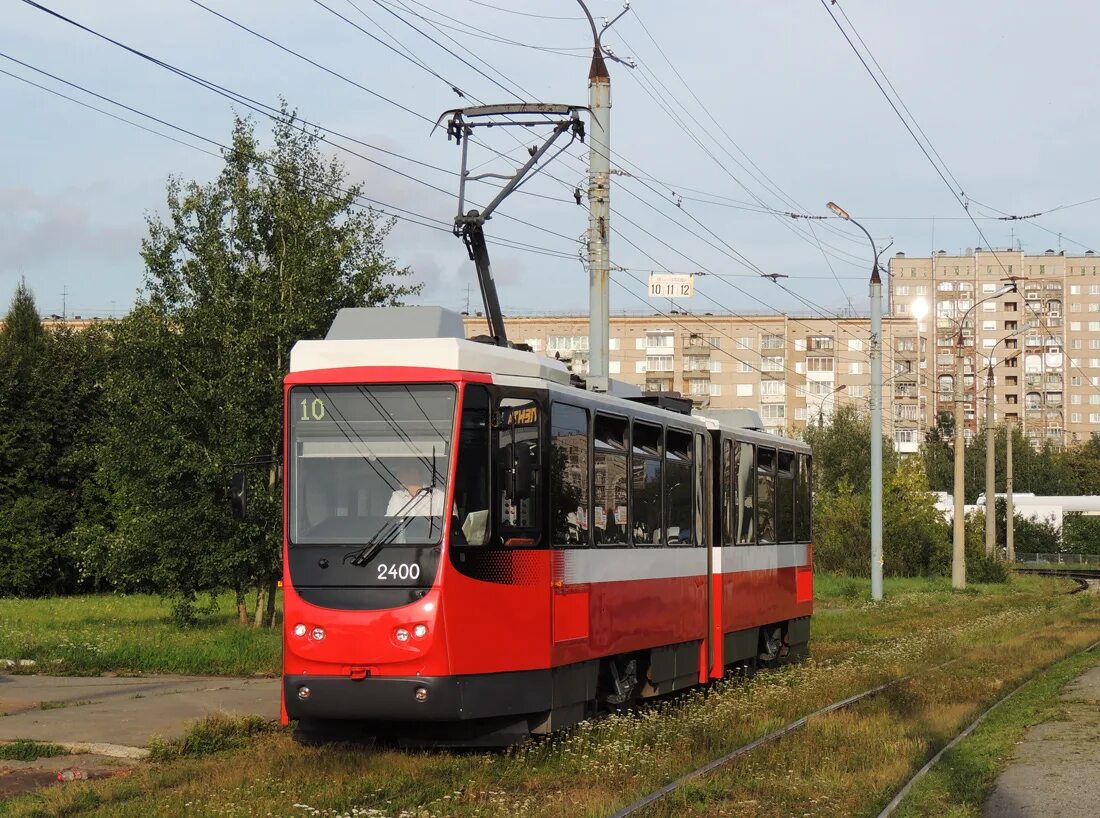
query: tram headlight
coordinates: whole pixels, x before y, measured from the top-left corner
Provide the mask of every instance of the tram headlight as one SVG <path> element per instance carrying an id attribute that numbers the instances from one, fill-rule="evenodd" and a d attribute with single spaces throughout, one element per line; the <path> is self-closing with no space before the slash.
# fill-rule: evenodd
<path id="1" fill-rule="evenodd" d="M 323 628 L 319 627 L 315 627 L 311 633 L 311 638 L 315 641 L 322 641 L 325 637 L 326 634 Z"/>
<path id="2" fill-rule="evenodd" d="M 427 625 L 421 623 L 414 626 L 413 631 L 413 635 L 417 638 L 423 638 L 428 634 L 428 629 Z"/>
<path id="3" fill-rule="evenodd" d="M 414 692 L 414 696 L 417 701 L 422 702 L 426 701 L 428 697 L 428 692 L 427 688 L 423 687 L 417 687 Z"/>
<path id="4" fill-rule="evenodd" d="M 299 637 L 304 637 L 307 632 L 307 628 L 305 624 L 299 623 L 294 626 L 293 631 L 294 636 Z"/>
<path id="5" fill-rule="evenodd" d="M 408 641 L 410 637 L 410 633 L 407 629 L 403 627 L 398 627 L 394 632 L 394 638 L 399 642 L 403 643 Z"/>
<path id="6" fill-rule="evenodd" d="M 298 687 L 297 692 L 297 697 L 301 700 L 306 700 L 310 698 L 311 692 L 308 686 L 303 685 Z"/>

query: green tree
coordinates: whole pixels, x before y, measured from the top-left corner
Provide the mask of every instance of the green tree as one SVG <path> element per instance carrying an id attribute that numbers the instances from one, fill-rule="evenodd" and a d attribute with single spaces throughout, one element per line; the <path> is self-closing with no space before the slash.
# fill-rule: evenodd
<path id="1" fill-rule="evenodd" d="M 838 490 L 842 482 L 846 482 L 852 491 L 860 494 L 870 485 L 870 421 L 868 413 L 850 405 L 840 406 L 830 419 L 829 423 L 820 428 L 810 423 L 802 435 L 814 450 L 814 481 L 816 490 L 833 493 Z M 897 457 L 891 442 L 883 437 L 883 474 L 888 474 L 893 470 Z"/>
<path id="2" fill-rule="evenodd" d="M 276 466 L 253 470 L 250 518 L 239 525 L 230 520 L 223 490 L 235 466 L 258 456 L 278 457 L 281 451 L 283 386 L 290 348 L 297 339 L 322 337 L 338 309 L 349 306 L 395 304 L 419 289 L 401 282 L 409 274 L 384 253 L 383 243 L 391 224 L 356 206 L 361 186 L 348 184 L 344 166 L 322 155 L 320 136 L 305 129 L 284 109 L 269 152 L 260 149 L 251 121 L 237 118 L 221 175 L 209 183 L 169 181 L 167 220 L 150 216 L 142 253 L 146 268 L 144 296 L 132 314 L 120 324 L 108 386 L 110 430 L 103 457 L 116 527 L 114 563 L 136 566 L 135 582 L 147 581 L 175 600 L 179 618 L 191 618 L 196 593 L 226 587 L 236 589 L 243 619 L 243 592 L 251 584 L 261 589 L 253 621 L 273 624 L 274 594 L 281 559 L 280 494 Z"/>

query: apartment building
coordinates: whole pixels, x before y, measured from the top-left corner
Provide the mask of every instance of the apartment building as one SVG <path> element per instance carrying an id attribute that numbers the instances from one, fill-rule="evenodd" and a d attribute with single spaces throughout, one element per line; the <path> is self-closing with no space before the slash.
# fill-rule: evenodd
<path id="1" fill-rule="evenodd" d="M 939 411 L 953 412 L 959 335 L 962 339 L 965 434 L 971 436 L 985 422 L 987 374 L 992 363 L 995 422 L 1014 422 L 1036 446 L 1046 439 L 1061 444 L 1083 440 L 1100 431 L 1100 265 L 1092 251 L 1076 256 L 1048 250 L 1041 254 L 977 248 L 952 256 L 943 251 L 917 259 L 898 252 L 891 260 L 883 339 L 884 429 L 900 452 L 914 452 Z M 828 416 L 843 402 L 869 405 L 867 318 L 806 318 L 770 314 L 746 316 L 674 313 L 667 315 L 616 315 L 611 317 L 610 370 L 611 377 L 653 391 L 678 391 L 700 407 L 758 409 L 770 430 L 791 435 Z M 543 354 L 564 360 L 582 377 L 588 369 L 587 315 L 510 318 L 510 336 Z M 994 297 L 1007 278 L 1015 278 L 1018 293 Z M 467 318 L 470 335 L 485 333 L 484 318 Z"/>
<path id="2" fill-rule="evenodd" d="M 869 402 L 869 321 L 859 318 L 803 318 L 770 314 L 740 317 L 675 313 L 668 315 L 615 315 L 611 316 L 609 364 L 611 378 L 652 391 L 675 391 L 691 398 L 697 407 L 718 409 L 749 408 L 759 410 L 769 430 L 794 436 L 809 423 L 823 422 L 841 404 L 848 401 L 865 408 Z M 929 389 L 918 363 L 918 333 L 913 319 L 890 317 L 884 320 L 884 408 L 884 430 L 902 451 L 915 451 L 919 445 L 927 412 L 920 391 Z M 528 344 L 536 352 L 565 361 L 582 378 L 589 364 L 587 315 L 508 318 L 510 339 Z M 467 317 L 467 333 L 474 336 L 486 332 L 484 317 Z"/>
<path id="3" fill-rule="evenodd" d="M 963 340 L 965 413 L 968 434 L 985 421 L 987 373 L 992 362 L 995 421 L 1016 423 L 1034 444 L 1046 439 L 1059 443 L 1079 441 L 1100 430 L 1100 283 L 1097 260 L 1092 251 L 1073 256 L 1051 250 L 1033 256 L 1017 250 L 993 250 L 978 248 L 956 256 L 940 251 L 927 258 L 908 258 L 900 252 L 890 262 L 890 309 L 896 318 L 914 323 L 929 355 L 922 355 L 918 365 L 929 373 L 929 392 L 924 396 L 931 411 L 952 410 L 959 330 Z M 1007 278 L 1015 278 L 1019 293 L 992 298 Z"/>

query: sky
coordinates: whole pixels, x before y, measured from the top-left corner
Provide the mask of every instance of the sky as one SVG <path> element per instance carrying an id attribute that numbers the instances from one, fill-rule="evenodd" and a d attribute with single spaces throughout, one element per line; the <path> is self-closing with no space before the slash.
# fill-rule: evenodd
<path id="1" fill-rule="evenodd" d="M 1100 197 L 1095 145 L 1100 126 L 1094 39 L 1100 5 L 1076 0 L 1029 3 L 1018 0 L 843 0 L 829 9 L 845 13 L 909 111 L 947 180 L 942 179 L 871 79 L 821 0 L 701 0 L 692 3 L 637 0 L 603 38 L 616 55 L 635 58 L 636 68 L 612 62 L 612 264 L 611 310 L 670 309 L 668 300 L 649 301 L 644 283 L 649 271 L 697 272 L 695 296 L 674 306 L 697 312 L 867 311 L 870 246 L 862 233 L 839 220 L 795 221 L 774 211 L 829 215 L 824 204 L 834 199 L 864 224 L 887 254 L 925 255 L 987 245 L 1080 253 L 1100 245 L 1100 200 L 1024 221 L 996 220 L 998 213 L 1024 215 Z M 591 35 L 576 0 L 205 0 L 201 3 L 325 67 L 320 69 L 218 17 L 190 0 L 41 0 L 42 5 L 180 68 L 268 104 L 284 97 L 304 119 L 374 146 L 369 148 L 330 138 L 334 152 L 370 198 L 449 225 L 455 216 L 459 151 L 429 124 L 445 110 L 466 104 L 526 101 L 586 104 Z M 0 300 L 24 277 L 44 314 L 119 315 L 135 303 L 144 282 L 139 247 L 150 215 L 164 214 L 167 178 L 215 179 L 222 159 L 133 127 L 0 73 Z M 238 105 L 18 0 L 8 0 L 0 20 L 0 53 L 218 142 L 227 140 Z M 573 186 L 584 188 L 587 145 L 574 144 L 523 189 L 507 199 L 486 226 L 487 236 L 514 243 L 490 248 L 504 311 L 523 314 L 588 310 L 588 275 L 579 257 L 588 211 L 573 201 Z M 480 307 L 475 272 L 460 241 L 447 231 L 398 220 L 387 240 L 387 251 L 425 287 L 418 301 L 458 309 Z M 471 164 L 507 174 L 539 135 L 499 129 L 471 148 Z M 205 145 L 1 57 L 1 69 L 210 150 Z M 589 0 L 596 18 L 618 14 L 621 2 Z M 959 199 L 968 204 L 985 240 L 967 218 Z M 257 131 L 267 141 L 269 123 L 257 117 Z M 782 288 L 760 273 L 786 274 Z"/>

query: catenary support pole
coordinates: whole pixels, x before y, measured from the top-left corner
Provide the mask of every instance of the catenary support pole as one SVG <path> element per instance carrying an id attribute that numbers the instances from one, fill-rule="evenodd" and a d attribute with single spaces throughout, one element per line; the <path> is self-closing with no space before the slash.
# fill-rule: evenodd
<path id="1" fill-rule="evenodd" d="M 589 77 L 590 135 L 588 194 L 589 204 L 589 221 L 587 237 L 588 262 L 590 275 L 589 360 L 589 372 L 586 379 L 588 389 L 603 392 L 608 390 L 609 368 L 609 292 L 610 270 L 609 242 L 610 228 L 610 116 L 611 102 L 610 77 L 598 43 L 594 48 Z"/>
<path id="2" fill-rule="evenodd" d="M 952 577 L 952 587 L 958 591 L 966 588 L 965 543 L 964 476 L 965 452 L 964 421 L 963 405 L 965 398 L 964 390 L 965 356 L 962 333 L 960 328 L 956 342 L 956 371 L 954 383 L 954 473 L 953 478 L 954 504 Z"/>
<path id="3" fill-rule="evenodd" d="M 987 370 L 986 387 L 986 408 L 985 431 L 986 440 L 985 485 L 985 549 L 987 557 L 993 557 L 996 549 L 995 488 L 995 411 L 994 378 L 992 363 L 992 357 Z"/>
<path id="4" fill-rule="evenodd" d="M 1014 501 L 1013 448 L 1014 426 L 1006 423 L 1006 560 L 1010 563 L 1014 563 L 1016 558 L 1014 543 Z"/>
<path id="5" fill-rule="evenodd" d="M 876 259 L 870 282 L 871 322 L 869 349 L 870 366 L 871 474 L 871 571 L 872 599 L 877 601 L 883 598 L 882 486 L 883 476 L 882 457 L 882 286 Z"/>

